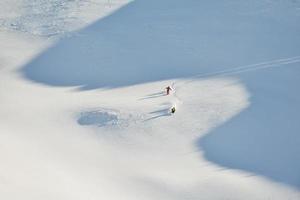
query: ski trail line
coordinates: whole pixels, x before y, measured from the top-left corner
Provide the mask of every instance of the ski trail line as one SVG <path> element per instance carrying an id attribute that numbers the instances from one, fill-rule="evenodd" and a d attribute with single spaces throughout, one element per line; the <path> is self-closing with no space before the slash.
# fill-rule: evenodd
<path id="1" fill-rule="evenodd" d="M 201 73 L 190 77 L 188 77 L 193 79 L 200 78 L 205 78 L 212 77 L 225 76 L 230 75 L 243 73 L 251 71 L 259 70 L 269 68 L 279 67 L 283 65 L 286 65 L 300 62 L 300 56 L 296 56 L 294 57 L 286 58 L 268 61 L 263 62 L 254 64 L 247 65 L 236 67 L 230 69 L 226 69 L 213 72 L 203 73 Z M 185 85 L 194 81 L 196 80 L 188 80 L 183 82 L 182 81 L 180 86 L 175 86 L 180 83 L 181 82 L 180 81 L 174 81 L 172 84 L 172 88 L 174 88 L 174 93 L 173 95 L 177 101 L 178 102 L 183 103 L 183 101 L 178 97 L 177 92 L 181 87 Z"/>

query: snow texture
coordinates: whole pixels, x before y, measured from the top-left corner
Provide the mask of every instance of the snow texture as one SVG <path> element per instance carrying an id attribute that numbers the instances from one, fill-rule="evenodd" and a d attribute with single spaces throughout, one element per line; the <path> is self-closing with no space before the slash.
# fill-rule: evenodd
<path id="1" fill-rule="evenodd" d="M 279 1 L 261 0 L 246 1 L 222 0 L 218 1 L 142 0 L 131 1 L 123 0 L 0 0 L 0 199 L 57 200 L 98 199 L 147 200 L 220 199 L 279 200 L 283 199 L 298 200 L 300 196 L 300 142 L 299 107 L 300 97 L 299 89 L 300 81 L 300 0 Z M 170 95 L 165 95 L 167 85 L 173 88 Z M 171 107 L 176 107 L 176 113 L 170 114 Z"/>

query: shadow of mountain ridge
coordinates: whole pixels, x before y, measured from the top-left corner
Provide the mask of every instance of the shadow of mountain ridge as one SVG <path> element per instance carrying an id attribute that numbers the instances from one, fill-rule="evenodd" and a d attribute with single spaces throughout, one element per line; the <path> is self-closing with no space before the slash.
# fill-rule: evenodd
<path id="1" fill-rule="evenodd" d="M 250 15 L 239 15 L 241 5 L 230 5 L 225 1 L 214 2 L 210 1 L 193 1 L 167 0 L 163 1 L 155 0 L 150 1 L 144 0 L 137 0 L 125 6 L 111 15 L 99 20 L 70 37 L 63 38 L 54 46 L 43 53 L 20 70 L 27 79 L 52 86 L 80 86 L 82 90 L 119 87 L 161 80 L 186 77 L 199 73 L 203 73 L 226 68 L 223 66 L 234 66 L 272 59 L 279 56 L 290 55 L 292 51 L 283 51 L 275 49 L 290 45 L 291 41 L 287 38 L 285 42 L 278 41 L 285 29 L 281 27 L 272 26 L 274 16 Z M 267 51 L 270 47 L 274 48 L 271 54 Z"/>
<path id="2" fill-rule="evenodd" d="M 243 111 L 228 122 L 223 124 L 198 140 L 197 147 L 203 151 L 206 159 L 212 162 L 227 168 L 244 170 L 255 174 L 264 176 L 272 180 L 290 185 L 300 190 L 300 127 L 299 118 L 300 108 L 299 104 L 300 100 L 300 95 L 293 93 L 298 90 L 300 72 L 298 63 L 291 66 L 273 69 L 269 70 L 265 69 L 258 72 L 253 72 L 240 76 L 247 87 L 251 94 L 255 94 L 250 99 L 251 103 L 250 107 Z"/>

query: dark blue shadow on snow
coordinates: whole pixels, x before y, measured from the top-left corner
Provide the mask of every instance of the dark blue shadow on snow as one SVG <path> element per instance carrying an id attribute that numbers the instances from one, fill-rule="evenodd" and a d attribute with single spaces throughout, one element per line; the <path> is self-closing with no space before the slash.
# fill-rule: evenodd
<path id="1" fill-rule="evenodd" d="M 299 63 L 292 66 L 254 72 L 240 76 L 252 95 L 251 100 L 251 106 L 228 122 L 213 130 L 198 141 L 198 146 L 204 153 L 205 158 L 224 167 L 228 168 L 239 169 L 251 172 L 255 174 L 264 176 L 270 179 L 290 185 L 300 189 L 300 107 L 300 97 L 299 93 L 295 95 L 295 92 L 299 91 L 300 76 Z"/>
<path id="2" fill-rule="evenodd" d="M 155 93 L 148 95 L 145 97 L 138 99 L 140 100 L 144 100 L 157 98 L 168 95 L 164 92 L 158 92 L 156 93 Z"/>
<path id="3" fill-rule="evenodd" d="M 31 62 L 22 68 L 22 72 L 25 77 L 33 81 L 53 86 L 80 86 L 81 90 L 119 87 L 148 82 L 185 77 L 199 73 L 203 73 L 222 69 L 226 66 L 236 66 L 268 60 L 280 57 L 290 56 L 293 52 L 289 47 L 299 42 L 291 39 L 289 32 L 297 28 L 286 23 L 277 22 L 276 16 L 245 15 L 241 14 L 246 7 L 237 3 L 228 6 L 228 1 L 201 1 L 191 0 L 187 1 L 177 0 L 136 0 L 110 15 L 79 31 L 72 36 L 63 38 L 55 45 L 44 52 Z M 250 5 L 247 9 L 250 13 L 257 8 Z M 269 48 L 273 49 L 271 54 Z"/>
<path id="4" fill-rule="evenodd" d="M 148 113 L 151 114 L 156 115 L 154 116 L 149 118 L 144 121 L 148 121 L 163 117 L 170 116 L 171 116 L 170 110 L 169 108 L 166 108 L 158 110 Z"/>

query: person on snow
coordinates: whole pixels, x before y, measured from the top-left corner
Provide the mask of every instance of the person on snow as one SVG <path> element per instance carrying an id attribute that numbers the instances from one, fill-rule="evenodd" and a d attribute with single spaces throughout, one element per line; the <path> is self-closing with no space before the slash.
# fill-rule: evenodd
<path id="1" fill-rule="evenodd" d="M 175 106 L 171 108 L 171 113 L 174 114 L 176 110 Z"/>
<path id="2" fill-rule="evenodd" d="M 173 89 L 169 86 L 167 87 L 166 88 L 167 95 L 169 95 L 171 90 Z"/>

